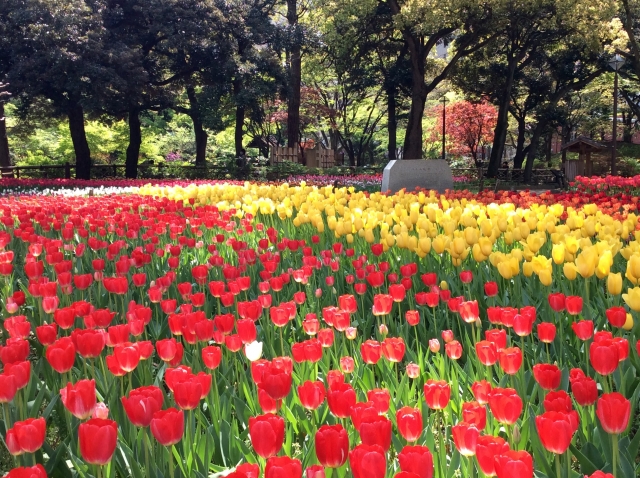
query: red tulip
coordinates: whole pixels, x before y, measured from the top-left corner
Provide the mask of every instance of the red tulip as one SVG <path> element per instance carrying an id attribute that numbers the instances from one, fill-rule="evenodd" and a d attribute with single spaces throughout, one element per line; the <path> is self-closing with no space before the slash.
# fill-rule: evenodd
<path id="1" fill-rule="evenodd" d="M 607 339 L 599 342 L 592 342 L 589 350 L 590 362 L 596 372 L 602 375 L 609 375 L 615 371 L 619 362 L 619 355 L 618 348 L 612 340 Z"/>
<path id="2" fill-rule="evenodd" d="M 565 295 L 562 293 L 551 293 L 548 297 L 548 301 L 551 308 L 556 312 L 561 312 L 565 309 L 566 299 Z"/>
<path id="3" fill-rule="evenodd" d="M 150 429 L 155 439 L 163 446 L 171 446 L 176 444 L 181 441 L 184 433 L 184 411 L 170 408 L 165 410 L 161 410 L 154 413 L 150 425 Z"/>
<path id="4" fill-rule="evenodd" d="M 367 340 L 362 344 L 360 349 L 363 361 L 367 364 L 376 364 L 379 360 L 381 356 L 381 347 L 380 343 L 374 340 Z"/>
<path id="5" fill-rule="evenodd" d="M 386 413 L 389 409 L 390 401 L 391 397 L 388 389 L 373 389 L 368 391 L 367 392 L 367 399 L 375 404 L 378 414 L 382 414 Z"/>
<path id="6" fill-rule="evenodd" d="M 583 320 L 581 321 L 572 323 L 572 329 L 578 338 L 583 341 L 587 340 L 593 336 L 594 329 L 594 325 L 592 321 L 588 320 Z"/>
<path id="7" fill-rule="evenodd" d="M 513 329 L 517 336 L 524 337 L 529 335 L 532 333 L 533 325 L 535 321 L 535 314 L 517 314 L 514 319 L 513 325 Z"/>
<path id="8" fill-rule="evenodd" d="M 478 402 L 464 402 L 462 406 L 462 413 L 463 421 L 467 423 L 476 427 L 480 431 L 484 430 L 486 423 L 486 407 Z"/>
<path id="9" fill-rule="evenodd" d="M 405 406 L 399 409 L 396 413 L 396 421 L 398 430 L 404 439 L 410 442 L 416 442 L 422 434 L 423 428 L 423 424 L 422 415 L 420 409 L 408 407 Z"/>
<path id="10" fill-rule="evenodd" d="M 510 347 L 512 348 L 507 348 L 500 352 L 500 365 L 504 372 L 507 374 L 513 375 L 517 373 L 520 368 L 522 364 L 522 351 L 517 347 Z"/>
<path id="11" fill-rule="evenodd" d="M 536 381 L 543 390 L 556 390 L 560 385 L 562 374 L 561 370 L 556 365 L 550 364 L 537 364 L 533 366 L 533 374 Z"/>
<path id="12" fill-rule="evenodd" d="M 614 478 L 614 475 L 610 473 L 606 473 L 602 471 L 598 470 L 592 474 L 588 476 L 584 474 L 584 478 Z"/>
<path id="13" fill-rule="evenodd" d="M 353 425 L 356 430 L 360 431 L 360 426 L 363 420 L 368 419 L 373 419 L 378 416 L 378 413 L 375 406 L 374 402 L 358 402 L 351 407 L 350 416 Z"/>
<path id="14" fill-rule="evenodd" d="M 482 381 L 477 381 L 472 384 L 472 392 L 476 401 L 481 404 L 484 405 L 488 403 L 488 399 L 489 393 L 492 388 L 491 384 L 485 380 L 480 380 Z"/>
<path id="15" fill-rule="evenodd" d="M 263 458 L 268 458 L 276 455 L 282 447 L 284 439 L 284 430 L 285 424 L 283 418 L 273 414 L 267 414 L 249 418 L 249 433 L 252 445 L 257 454 Z"/>
<path id="16" fill-rule="evenodd" d="M 567 413 L 557 412 L 551 411 L 535 417 L 537 431 L 542 444 L 547 451 L 558 454 L 563 454 L 568 448 L 571 443 L 575 430 L 572 421 Z"/>
<path id="17" fill-rule="evenodd" d="M 616 337 L 612 339 L 618 350 L 618 357 L 619 363 L 627 359 L 629 355 L 629 344 L 627 339 L 622 337 Z"/>
<path id="18" fill-rule="evenodd" d="M 606 310 L 606 316 L 610 324 L 614 327 L 620 328 L 625 324 L 627 315 L 626 310 L 622 307 L 612 307 Z"/>
<path id="19" fill-rule="evenodd" d="M 494 458 L 496 474 L 498 478 L 512 478 L 516 477 L 521 478 L 533 478 L 533 460 L 530 454 L 525 451 L 508 451 L 499 455 Z"/>
<path id="20" fill-rule="evenodd" d="M 114 349 L 114 356 L 122 370 L 127 373 L 134 371 L 140 361 L 140 351 L 133 343 L 126 343 L 122 344 L 118 344 Z"/>
<path id="21" fill-rule="evenodd" d="M 277 413 L 282 403 L 282 400 L 275 400 L 271 398 L 261 385 L 258 385 L 258 402 L 263 413 Z"/>
<path id="22" fill-rule="evenodd" d="M 107 464 L 111 459 L 114 453 L 116 446 L 118 430 L 116 422 L 112 420 L 95 418 L 87 421 L 79 425 L 78 436 L 79 434 L 80 451 L 84 461 L 90 464 L 101 465 Z"/>
<path id="23" fill-rule="evenodd" d="M 452 427 L 452 434 L 455 446 L 462 456 L 473 456 L 476 454 L 477 440 L 479 436 L 479 430 L 473 425 L 464 422 L 460 422 Z"/>
<path id="24" fill-rule="evenodd" d="M 573 315 L 578 315 L 582 312 L 583 304 L 583 300 L 581 296 L 567 296 L 565 302 L 565 306 L 568 314 Z"/>
<path id="25" fill-rule="evenodd" d="M 510 450 L 508 443 L 502 438 L 498 436 L 496 437 L 487 435 L 478 437 L 476 451 L 476 457 L 480 468 L 485 475 L 490 476 L 496 476 L 494 458 Z"/>
<path id="26" fill-rule="evenodd" d="M 46 433 L 46 422 L 44 418 L 30 418 L 26 420 L 15 422 L 12 428 L 6 431 L 5 442 L 9 451 L 13 455 L 19 455 L 23 453 L 33 453 L 42 447 Z"/>
<path id="27" fill-rule="evenodd" d="M 67 410 L 73 415 L 81 420 L 88 418 L 91 414 L 96 404 L 96 393 L 95 380 L 89 380 L 85 379 L 79 381 L 75 384 L 67 383 L 66 387 L 60 390 L 61 400 Z"/>
<path id="28" fill-rule="evenodd" d="M 331 412 L 338 418 L 346 418 L 350 416 L 351 407 L 356 404 L 356 393 L 351 385 L 343 383 L 338 383 L 330 385 L 327 395 L 328 405 Z"/>
<path id="29" fill-rule="evenodd" d="M 318 460 L 324 467 L 335 468 L 341 467 L 347 460 L 349 449 L 349 437 L 345 429 L 339 424 L 331 426 L 327 424 L 319 428 L 315 436 L 315 449 Z"/>
<path id="30" fill-rule="evenodd" d="M 381 350 L 382 354 L 388 361 L 393 362 L 401 362 L 404 356 L 405 352 L 405 345 L 404 340 L 400 337 L 394 338 L 388 337 L 382 342 L 381 346 Z"/>
<path id="31" fill-rule="evenodd" d="M 540 322 L 537 327 L 538 337 L 541 342 L 547 343 L 551 343 L 554 341 L 556 333 L 556 327 L 553 323 L 545 322 Z"/>
<path id="32" fill-rule="evenodd" d="M 498 293 L 498 286 L 496 282 L 486 282 L 484 286 L 485 295 L 489 296 L 487 297 L 492 297 L 497 295 Z"/>
<path id="33" fill-rule="evenodd" d="M 174 394 L 174 399 L 178 407 L 183 410 L 192 410 L 198 407 L 203 394 L 202 382 L 195 380 L 195 376 L 189 377 L 189 379 L 176 383 L 173 390 Z"/>
<path id="34" fill-rule="evenodd" d="M 489 406 L 493 415 L 499 423 L 510 425 L 514 424 L 518 419 L 522 411 L 523 405 L 522 400 L 514 389 L 506 388 L 493 388 L 489 394 Z"/>
<path id="35" fill-rule="evenodd" d="M 42 465 L 38 464 L 31 467 L 18 467 L 10 470 L 8 474 L 3 477 L 6 478 L 47 478 L 46 470 Z"/>
<path id="36" fill-rule="evenodd" d="M 236 468 L 236 472 L 244 474 L 246 478 L 260 478 L 260 469 L 258 464 L 245 463 L 237 466 Z"/>
<path id="37" fill-rule="evenodd" d="M 291 458 L 286 456 L 281 457 L 272 457 L 267 460 L 265 469 L 264 478 L 302 478 L 302 466 L 300 460 Z"/>
<path id="38" fill-rule="evenodd" d="M 334 333 L 333 329 L 326 328 L 324 329 L 320 329 L 317 334 L 317 337 L 323 348 L 327 348 L 332 346 L 334 341 Z"/>
<path id="39" fill-rule="evenodd" d="M 462 355 L 462 346 L 456 339 L 445 344 L 445 351 L 447 355 L 450 359 L 455 360 L 459 359 Z"/>
<path id="40" fill-rule="evenodd" d="M 406 289 L 400 284 L 393 284 L 389 286 L 389 294 L 392 298 L 394 302 L 401 302 L 405 299 L 406 293 Z"/>
<path id="41" fill-rule="evenodd" d="M 320 465 L 312 465 L 305 470 L 305 478 L 326 478 L 324 467 Z"/>
<path id="42" fill-rule="evenodd" d="M 392 425 L 390 420 L 383 416 L 367 416 L 363 418 L 358 429 L 362 443 L 366 445 L 378 445 L 386 451 L 390 449 L 391 441 Z"/>
<path id="43" fill-rule="evenodd" d="M 398 454 L 398 458 L 400 469 L 404 472 L 414 473 L 421 478 L 432 478 L 434 470 L 432 454 L 427 446 L 405 446 Z"/>
<path id="44" fill-rule="evenodd" d="M 47 324 L 40 326 L 36 327 L 36 335 L 38 339 L 43 346 L 47 346 L 52 344 L 56 341 L 57 337 L 57 324 Z"/>
<path id="45" fill-rule="evenodd" d="M 496 349 L 496 352 L 500 352 L 506 348 L 507 344 L 507 337 L 505 329 L 490 329 L 485 331 L 485 336 L 486 340 L 494 344 Z"/>
<path id="46" fill-rule="evenodd" d="M 353 478 L 384 478 L 386 474 L 386 459 L 385 452 L 379 445 L 368 445 L 360 444 L 353 449 L 349 454 L 349 460 L 351 471 Z"/>
<path id="47" fill-rule="evenodd" d="M 405 318 L 407 322 L 410 326 L 415 326 L 419 324 L 420 320 L 420 315 L 418 311 L 414 310 L 407 310 L 405 314 Z"/>
<path id="48" fill-rule="evenodd" d="M 16 390 L 20 390 L 26 387 L 29 383 L 31 375 L 31 362 L 27 361 L 19 362 L 10 363 L 6 364 L 4 370 L 4 374 L 13 378 Z"/>
<path id="49" fill-rule="evenodd" d="M 80 330 L 82 329 L 76 329 L 72 332 L 71 336 L 79 354 L 84 358 L 95 358 L 100 356 L 106 344 L 106 336 L 102 330 L 94 329 Z"/>
<path id="50" fill-rule="evenodd" d="M 454 339 L 454 335 L 452 331 L 450 330 L 443 330 L 441 333 L 442 338 L 445 343 L 449 343 L 453 341 Z"/>
<path id="51" fill-rule="evenodd" d="M 349 356 L 345 356 L 340 358 L 340 368 L 343 373 L 351 373 L 354 371 L 355 367 L 355 362 L 353 358 Z"/>
<path id="52" fill-rule="evenodd" d="M 445 409 L 449 401 L 451 390 L 450 385 L 445 381 L 441 380 L 439 381 L 430 379 L 425 383 L 424 388 L 425 400 L 429 408 L 436 410 L 440 410 Z"/>
<path id="53" fill-rule="evenodd" d="M 222 352 L 220 348 L 215 346 L 207 346 L 202 349 L 202 359 L 205 367 L 211 370 L 214 370 L 220 365 L 222 357 Z"/>
<path id="54" fill-rule="evenodd" d="M 74 366 L 76 350 L 71 338 L 67 337 L 64 337 L 59 339 L 53 344 L 47 348 L 45 355 L 47 360 L 53 369 L 60 373 L 64 373 L 70 370 Z"/>
<path id="55" fill-rule="evenodd" d="M 292 381 L 291 370 L 281 362 L 274 360 L 265 367 L 262 372 L 261 383 L 267 393 L 275 400 L 279 400 L 285 398 L 290 392 Z"/>
<path id="56" fill-rule="evenodd" d="M 388 315 L 391 311 L 393 304 L 393 296 L 386 294 L 377 294 L 374 296 L 373 309 L 373 315 L 377 316 Z"/>
<path id="57" fill-rule="evenodd" d="M 467 284 L 472 282 L 473 278 L 473 273 L 468 270 L 464 270 L 466 271 L 461 271 L 459 275 L 460 277 L 461 282 Z"/>
<path id="58" fill-rule="evenodd" d="M 3 372 L 0 376 L 0 403 L 8 403 L 12 401 L 17 391 L 16 383 L 14 377 Z"/>
<path id="59" fill-rule="evenodd" d="M 127 416 L 133 425 L 140 427 L 145 427 L 149 426 L 153 418 L 154 414 L 162 409 L 164 398 L 163 394 L 160 388 L 156 386 L 144 386 L 133 390 L 129 393 L 129 397 L 121 397 L 122 404 Z"/>
<path id="60" fill-rule="evenodd" d="M 570 413 L 573 409 L 573 403 L 568 393 L 563 390 L 557 391 L 551 391 L 547 393 L 544 399 L 543 404 L 545 412 L 553 411 L 566 413 Z"/>
<path id="61" fill-rule="evenodd" d="M 587 406 L 592 405 L 596 402 L 598 395 L 597 383 L 592 378 L 583 376 L 570 381 L 571 385 L 572 393 L 577 403 L 582 406 Z"/>
<path id="62" fill-rule="evenodd" d="M 618 392 L 614 392 L 602 395 L 598 400 L 596 409 L 596 413 L 604 431 L 610 434 L 616 434 L 623 433 L 627 428 L 629 423 L 631 410 L 631 402 Z"/>
<path id="63" fill-rule="evenodd" d="M 479 310 L 477 301 L 474 300 L 472 301 L 461 302 L 458 308 L 458 311 L 463 321 L 467 323 L 472 323 L 476 322 L 479 318 Z"/>
<path id="64" fill-rule="evenodd" d="M 326 394 L 325 388 L 323 383 L 319 381 L 311 382 L 312 381 L 307 381 L 298 387 L 298 394 L 300 401 L 304 408 L 311 410 L 315 410 L 324 402 Z"/>
<path id="65" fill-rule="evenodd" d="M 498 359 L 498 355 L 496 351 L 495 345 L 491 342 L 485 340 L 485 341 L 476 342 L 475 347 L 478 358 L 481 363 L 486 366 L 491 366 L 495 364 Z"/>

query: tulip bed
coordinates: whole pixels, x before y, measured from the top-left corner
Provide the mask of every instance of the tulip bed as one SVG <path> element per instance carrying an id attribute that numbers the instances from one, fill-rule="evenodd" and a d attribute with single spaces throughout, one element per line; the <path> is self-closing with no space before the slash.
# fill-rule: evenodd
<path id="1" fill-rule="evenodd" d="M 515 478 L 634 477 L 639 475 L 640 321 L 640 229 L 633 202 L 592 200 L 587 194 L 535 195 L 526 192 L 473 195 L 469 192 L 374 194 L 343 188 L 309 186 L 303 182 L 298 186 L 257 184 L 136 185 L 135 193 L 0 196 L 0 296 L 3 302 L 0 359 L 0 435 L 8 452 L 0 467 L 12 477 L 205 477 L 218 474 L 239 478 L 381 478 L 482 477 Z"/>

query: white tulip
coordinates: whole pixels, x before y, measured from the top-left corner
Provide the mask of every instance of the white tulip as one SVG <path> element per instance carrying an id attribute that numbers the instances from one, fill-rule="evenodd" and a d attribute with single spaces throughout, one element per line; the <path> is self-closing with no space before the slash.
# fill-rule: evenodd
<path id="1" fill-rule="evenodd" d="M 256 361 L 262 357 L 263 343 L 258 341 L 254 341 L 247 344 L 246 343 L 244 349 L 245 355 L 249 361 L 253 362 Z"/>

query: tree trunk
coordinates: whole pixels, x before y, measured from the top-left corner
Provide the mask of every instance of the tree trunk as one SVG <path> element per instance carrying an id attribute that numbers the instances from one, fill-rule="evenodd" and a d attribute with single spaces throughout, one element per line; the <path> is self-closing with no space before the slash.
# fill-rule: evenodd
<path id="1" fill-rule="evenodd" d="M 422 129 L 422 122 L 426 100 L 426 95 L 424 91 L 424 73 L 413 67 L 412 76 L 412 87 L 411 104 L 405 137 L 403 152 L 403 159 L 422 159 Z"/>
<path id="2" fill-rule="evenodd" d="M 511 92 L 513 87 L 515 71 L 518 61 L 512 58 L 509 62 L 505 88 L 501 95 L 496 126 L 494 132 L 494 140 L 487 173 L 487 177 L 495 177 L 501 164 L 504 152 L 508 127 L 508 122 L 509 108 L 511 100 Z"/>
<path id="3" fill-rule="evenodd" d="M 553 134 L 553 130 L 551 130 L 547 136 L 545 143 L 545 153 L 547 165 L 548 168 L 551 168 L 552 164 L 552 156 Z"/>
<path id="4" fill-rule="evenodd" d="M 4 115 L 4 103 L 0 102 L 0 166 L 6 167 L 10 166 L 9 146 L 8 141 L 7 133 L 6 122 Z"/>
<path id="5" fill-rule="evenodd" d="M 206 163 L 206 152 L 208 137 L 208 133 L 204 130 L 194 86 L 190 85 L 187 88 L 187 93 L 190 104 L 190 114 L 193 124 L 196 147 L 196 157 L 195 166 L 204 166 Z"/>
<path id="6" fill-rule="evenodd" d="M 543 128 L 543 123 L 537 123 L 532 136 L 526 162 L 524 176 L 524 182 L 530 182 L 532 178 L 532 172 L 535 159 L 537 154 L 539 143 Z"/>
<path id="7" fill-rule="evenodd" d="M 392 86 L 387 89 L 387 93 L 388 101 L 387 99 L 388 115 L 388 160 L 396 160 L 397 142 L 397 128 L 396 105 L 396 93 L 395 88 Z"/>
<path id="8" fill-rule="evenodd" d="M 70 134 L 74 148 L 76 159 L 76 179 L 90 179 L 91 167 L 91 155 L 90 150 L 86 136 L 83 109 L 79 102 L 69 106 L 68 113 L 68 117 Z"/>
<path id="9" fill-rule="evenodd" d="M 524 145 L 525 141 L 526 129 L 526 124 L 524 118 L 518 118 L 518 135 L 516 145 L 516 152 L 514 158 L 514 170 L 521 169 L 525 159 L 528 147 L 526 149 Z"/>
<path id="10" fill-rule="evenodd" d="M 300 113 L 301 91 L 301 48 L 296 39 L 294 44 L 289 51 L 289 89 L 287 111 L 287 146 L 294 149 L 300 140 Z M 297 4 L 297 0 L 287 0 L 287 21 L 294 30 L 298 23 Z"/>
<path id="11" fill-rule="evenodd" d="M 234 137 L 235 139 L 235 143 L 236 157 L 242 157 L 243 148 L 243 133 L 245 114 L 245 109 L 241 102 L 237 101 L 236 106 L 235 129 Z M 234 89 L 234 94 L 236 98 L 238 98 L 243 88 L 242 81 L 238 79 L 234 81 L 233 85 Z"/>
<path id="12" fill-rule="evenodd" d="M 125 172 L 126 178 L 133 179 L 137 179 L 138 169 L 138 164 L 140 148 L 142 142 L 141 131 L 141 124 L 139 116 L 139 110 L 136 108 L 132 108 L 129 112 L 129 116 L 128 120 L 129 124 L 129 144 L 126 151 Z"/>

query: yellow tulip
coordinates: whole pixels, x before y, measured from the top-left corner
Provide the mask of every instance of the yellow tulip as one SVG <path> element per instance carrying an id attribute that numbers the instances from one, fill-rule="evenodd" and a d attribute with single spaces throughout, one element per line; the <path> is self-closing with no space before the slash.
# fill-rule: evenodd
<path id="1" fill-rule="evenodd" d="M 533 274 L 533 264 L 530 262 L 524 262 L 523 265 L 523 272 L 524 276 L 529 277 L 531 277 Z"/>
<path id="2" fill-rule="evenodd" d="M 538 277 L 541 283 L 545 286 L 550 286 L 552 283 L 552 271 L 546 269 L 541 271 L 538 275 Z"/>
<path id="3" fill-rule="evenodd" d="M 443 280 L 443 281 L 440 282 L 439 287 L 440 289 L 445 290 L 449 290 L 449 286 L 447 282 Z"/>
<path id="4" fill-rule="evenodd" d="M 627 331 L 632 330 L 632 329 L 634 325 L 634 321 L 631 313 L 627 313 L 626 318 L 626 320 L 623 326 L 623 329 Z"/>
<path id="5" fill-rule="evenodd" d="M 472 248 L 472 254 L 475 261 L 479 263 L 484 261 L 489 257 L 485 255 L 484 255 L 481 248 L 479 244 L 474 244 Z"/>
<path id="6" fill-rule="evenodd" d="M 589 248 L 582 251 L 577 257 L 575 261 L 575 265 L 579 274 L 584 278 L 588 278 L 594 275 L 597 264 L 598 258 L 596 251 L 592 248 Z"/>
<path id="7" fill-rule="evenodd" d="M 564 264 L 563 268 L 563 272 L 565 276 L 567 279 L 572 281 L 576 279 L 577 277 L 577 273 L 578 271 L 574 263 L 570 262 L 568 262 Z"/>
<path id="8" fill-rule="evenodd" d="M 622 297 L 625 302 L 632 310 L 637 312 L 640 311 L 640 287 L 635 287 L 632 289 L 628 289 L 627 294 L 622 294 Z"/>
<path id="9" fill-rule="evenodd" d="M 610 273 L 607 278 L 607 289 L 609 293 L 613 295 L 617 295 L 621 294 L 622 288 L 622 277 L 621 273 Z"/>
<path id="10" fill-rule="evenodd" d="M 596 275 L 599 279 L 603 279 L 609 275 L 611 266 L 613 265 L 613 260 L 612 256 L 611 251 L 605 251 L 600 258 L 596 270 Z"/>
<path id="11" fill-rule="evenodd" d="M 558 244 L 554 244 L 552 248 L 552 258 L 555 264 L 559 265 L 563 263 L 564 263 L 565 257 L 565 248 L 564 244 L 560 243 Z"/>

